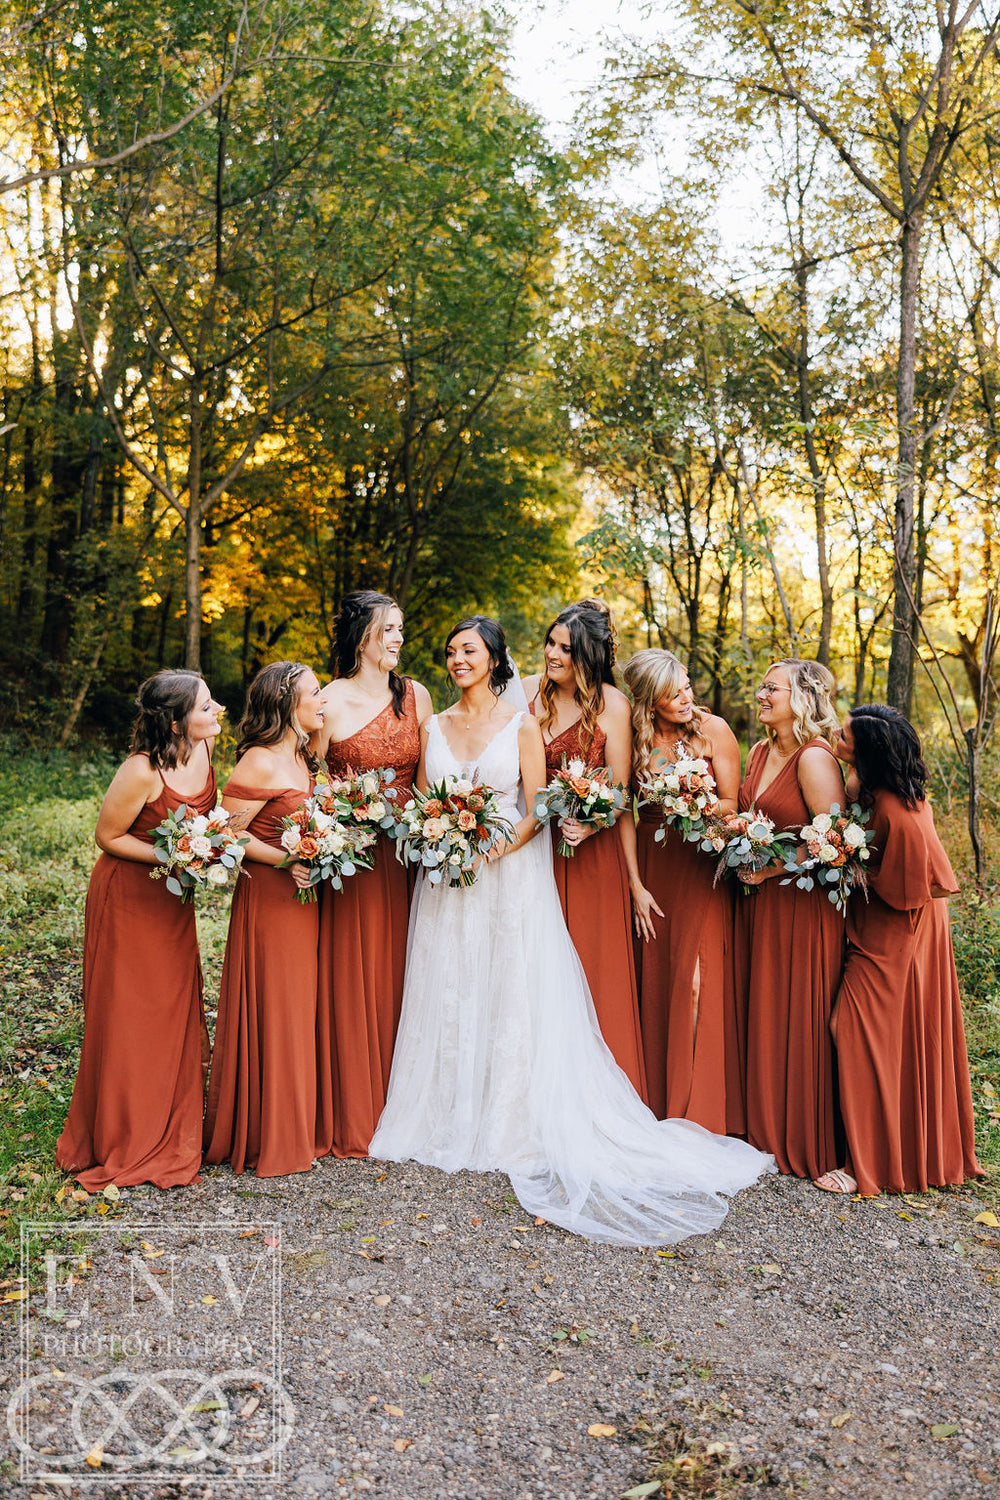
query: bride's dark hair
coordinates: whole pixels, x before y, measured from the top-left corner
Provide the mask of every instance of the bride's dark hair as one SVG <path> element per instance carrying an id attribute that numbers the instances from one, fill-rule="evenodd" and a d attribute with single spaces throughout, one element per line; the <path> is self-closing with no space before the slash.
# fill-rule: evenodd
<path id="1" fill-rule="evenodd" d="M 456 635 L 468 630 L 474 630 L 478 633 L 489 653 L 491 668 L 489 682 L 490 691 L 498 697 L 513 676 L 513 669 L 509 658 L 504 631 L 496 620 L 482 615 L 473 615 L 462 620 L 452 628 L 445 642 L 445 651 Z"/>

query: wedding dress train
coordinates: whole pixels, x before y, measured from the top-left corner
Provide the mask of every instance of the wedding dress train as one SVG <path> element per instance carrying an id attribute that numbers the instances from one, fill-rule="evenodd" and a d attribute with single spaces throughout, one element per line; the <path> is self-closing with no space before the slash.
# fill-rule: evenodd
<path id="1" fill-rule="evenodd" d="M 386 1161 L 412 1159 L 444 1169 L 504 1170 L 525 1210 L 595 1240 L 633 1245 L 667 1244 L 717 1228 L 728 1211 L 721 1194 L 732 1195 L 775 1167 L 772 1159 L 741 1141 L 711 1134 L 691 1121 L 657 1121 L 618 1067 L 600 1034 L 584 973 L 565 926 L 553 876 L 549 840 L 540 837 L 484 868 L 471 888 L 434 887 L 421 879 L 412 906 L 402 1012 L 386 1102 L 369 1153 Z M 517 714 L 495 735 L 474 766 L 479 778 L 496 790 L 504 813 L 515 823 L 523 814 L 517 731 L 523 715 Z M 436 715 L 429 722 L 425 770 L 429 781 L 469 774 L 473 767 L 455 759 Z"/>

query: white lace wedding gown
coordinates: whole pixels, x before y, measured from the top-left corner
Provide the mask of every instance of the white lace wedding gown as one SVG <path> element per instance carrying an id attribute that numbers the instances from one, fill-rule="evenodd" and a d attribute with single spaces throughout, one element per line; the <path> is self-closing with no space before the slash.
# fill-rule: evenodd
<path id="1" fill-rule="evenodd" d="M 552 870 L 550 839 L 539 837 L 484 868 L 471 888 L 434 887 L 421 878 L 413 902 L 402 1010 L 386 1105 L 369 1149 L 373 1158 L 420 1161 L 446 1170 L 503 1170 L 526 1211 L 596 1240 L 634 1245 L 666 1244 L 718 1227 L 728 1209 L 720 1194 L 734 1194 L 774 1167 L 773 1159 L 739 1140 L 716 1136 L 690 1121 L 657 1121 L 620 1070 L 600 1034 L 583 970 L 565 925 Z M 519 771 L 518 714 L 500 730 L 474 764 L 480 778 L 496 790 L 505 814 L 515 823 L 523 813 Z M 456 761 L 436 716 L 430 719 L 426 755 L 427 779 L 470 774 L 473 766 Z"/>

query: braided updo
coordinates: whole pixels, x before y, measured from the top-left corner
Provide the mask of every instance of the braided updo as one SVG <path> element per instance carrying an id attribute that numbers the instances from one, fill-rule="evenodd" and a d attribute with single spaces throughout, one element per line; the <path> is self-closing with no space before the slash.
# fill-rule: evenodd
<path id="1" fill-rule="evenodd" d="M 181 762 L 186 762 L 195 746 L 187 733 L 187 721 L 205 681 L 198 673 L 184 669 L 163 669 L 140 685 L 136 698 L 138 713 L 132 728 L 129 754 L 146 754 L 155 769 L 171 769 Z"/>

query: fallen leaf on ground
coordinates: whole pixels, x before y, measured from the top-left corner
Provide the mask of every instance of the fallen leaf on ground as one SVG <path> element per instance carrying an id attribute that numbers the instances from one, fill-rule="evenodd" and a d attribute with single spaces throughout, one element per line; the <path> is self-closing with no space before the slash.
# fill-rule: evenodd
<path id="1" fill-rule="evenodd" d="M 433 1376 L 429 1373 L 418 1376 L 418 1383 L 422 1385 L 428 1385 L 432 1382 Z"/>
<path id="2" fill-rule="evenodd" d="M 141 1243 L 143 1252 L 146 1259 L 154 1259 L 162 1257 L 166 1251 L 162 1249 L 158 1249 L 150 1242 L 143 1240 Z"/>
<path id="3" fill-rule="evenodd" d="M 240 1238 L 252 1237 L 260 1232 L 257 1228 L 251 1228 L 241 1232 L 238 1236 Z"/>
<path id="4" fill-rule="evenodd" d="M 932 1438 L 936 1440 L 944 1440 L 957 1434 L 959 1430 L 958 1425 L 953 1423 L 940 1423 L 932 1426 L 930 1430 Z"/>
<path id="5" fill-rule="evenodd" d="M 412 1446 L 413 1440 L 406 1438 L 397 1438 L 393 1443 L 394 1450 L 400 1453 L 405 1452 L 408 1447 Z"/>
<path id="6" fill-rule="evenodd" d="M 103 1196 L 110 1202 L 119 1202 L 121 1198 L 121 1194 L 119 1188 L 113 1183 L 106 1186 L 103 1190 Z"/>
<path id="7" fill-rule="evenodd" d="M 186 1409 L 188 1413 L 204 1413 L 206 1412 L 225 1409 L 223 1402 L 216 1400 L 208 1400 L 191 1405 Z"/>
<path id="8" fill-rule="evenodd" d="M 395 1405 L 389 1404 L 384 1404 L 383 1409 L 386 1414 L 396 1417 L 402 1417 L 404 1414 L 403 1409 Z"/>
<path id="9" fill-rule="evenodd" d="M 240 1417 L 246 1418 L 252 1415 L 256 1411 L 260 1404 L 260 1398 L 256 1396 L 251 1396 L 240 1409 L 239 1413 Z"/>
<path id="10" fill-rule="evenodd" d="M 617 1428 L 612 1425 L 601 1423 L 595 1423 L 588 1426 L 587 1434 L 594 1437 L 611 1437 L 617 1435 Z"/>
<path id="11" fill-rule="evenodd" d="M 203 1305 L 217 1305 L 217 1300 L 212 1294 L 205 1294 L 200 1300 Z"/>
<path id="12" fill-rule="evenodd" d="M 983 1224 L 989 1227 L 1000 1227 L 1000 1220 L 994 1212 L 986 1211 L 975 1216 L 973 1222 Z"/>
<path id="13" fill-rule="evenodd" d="M 104 1451 L 102 1444 L 97 1444 L 87 1454 L 85 1460 L 86 1464 L 93 1468 L 99 1468 L 103 1465 Z"/>
<path id="14" fill-rule="evenodd" d="M 4 1303 L 27 1300 L 29 1294 L 28 1289 L 23 1289 L 5 1293 L 2 1299 Z"/>
<path id="15" fill-rule="evenodd" d="M 781 1273 L 782 1269 L 780 1265 L 772 1263 L 761 1265 L 761 1270 L 764 1274 L 771 1275 L 776 1275 Z"/>
<path id="16" fill-rule="evenodd" d="M 563 1371 L 554 1368 L 546 1377 L 546 1383 L 551 1384 L 562 1380 L 566 1377 Z"/>
<path id="17" fill-rule="evenodd" d="M 382 1294 L 373 1298 L 374 1305 L 380 1307 L 384 1307 L 390 1304 L 391 1300 L 390 1295 Z"/>
<path id="18" fill-rule="evenodd" d="M 264 1242 L 265 1245 L 271 1248 L 277 1248 L 280 1243 L 279 1239 L 276 1237 L 265 1237 Z"/>
<path id="19" fill-rule="evenodd" d="M 621 1500 L 642 1500 L 646 1497 L 657 1494 L 662 1488 L 661 1481 L 655 1480 L 637 1485 L 622 1493 Z"/>
<path id="20" fill-rule="evenodd" d="M 842 1412 L 832 1418 L 830 1424 L 834 1428 L 843 1428 L 852 1418 L 852 1412 Z"/>

